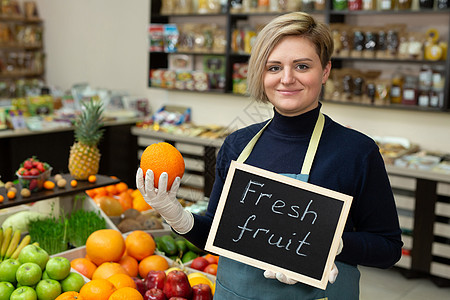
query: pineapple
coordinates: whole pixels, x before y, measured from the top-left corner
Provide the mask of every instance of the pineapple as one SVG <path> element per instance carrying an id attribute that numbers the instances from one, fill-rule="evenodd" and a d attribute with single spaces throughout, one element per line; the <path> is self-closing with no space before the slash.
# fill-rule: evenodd
<path id="1" fill-rule="evenodd" d="M 100 156 L 100 152 L 97 146 L 103 135 L 102 122 L 102 115 L 103 111 L 101 102 L 90 99 L 89 101 L 83 102 L 83 109 L 81 114 L 76 120 L 74 125 L 75 141 L 70 150 L 69 164 L 68 167 L 72 177 L 77 180 L 87 180 L 89 176 L 97 174 L 99 168 Z"/>

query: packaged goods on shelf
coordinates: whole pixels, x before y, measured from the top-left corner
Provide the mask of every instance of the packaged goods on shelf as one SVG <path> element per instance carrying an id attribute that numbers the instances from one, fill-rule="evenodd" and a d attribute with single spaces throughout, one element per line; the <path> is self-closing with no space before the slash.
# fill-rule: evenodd
<path id="1" fill-rule="evenodd" d="M 396 159 L 408 154 L 417 152 L 420 149 L 418 145 L 411 143 L 408 139 L 399 137 L 383 137 L 375 136 L 373 138 L 379 147 L 384 160 L 386 164 L 394 164 Z"/>

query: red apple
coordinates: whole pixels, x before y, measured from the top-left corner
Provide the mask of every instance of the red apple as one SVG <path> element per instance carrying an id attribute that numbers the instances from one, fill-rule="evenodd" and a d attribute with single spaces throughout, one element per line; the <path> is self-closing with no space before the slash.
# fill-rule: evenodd
<path id="1" fill-rule="evenodd" d="M 153 288 L 146 291 L 144 296 L 144 300 L 166 300 L 166 298 L 163 292 L 163 290 L 155 288 Z"/>
<path id="2" fill-rule="evenodd" d="M 192 287 L 193 292 L 193 296 L 192 300 L 212 300 L 213 298 L 212 292 L 210 286 L 206 284 L 198 284 Z"/>
<path id="3" fill-rule="evenodd" d="M 175 270 L 168 273 L 166 277 L 166 281 L 165 282 L 163 291 L 167 298 L 174 297 L 179 297 L 190 298 L 192 294 L 192 289 L 189 282 L 187 275 L 182 271 L 178 270 Z"/>
<path id="4" fill-rule="evenodd" d="M 147 275 L 144 280 L 144 283 L 147 291 L 154 288 L 161 289 L 161 291 L 164 287 L 164 283 L 166 278 L 166 274 L 165 271 L 159 271 L 151 270 Z"/>
<path id="5" fill-rule="evenodd" d="M 144 297 L 146 290 L 145 284 L 144 284 L 143 280 L 137 277 L 132 277 L 136 285 L 136 289 L 140 292 L 143 297 Z"/>
<path id="6" fill-rule="evenodd" d="M 208 260 L 204 257 L 200 256 L 200 257 L 195 258 L 192 262 L 190 267 L 197 270 L 202 271 L 204 270 L 207 265 L 209 265 L 209 264 Z"/>
<path id="7" fill-rule="evenodd" d="M 189 300 L 183 297 L 172 297 L 168 300 Z"/>

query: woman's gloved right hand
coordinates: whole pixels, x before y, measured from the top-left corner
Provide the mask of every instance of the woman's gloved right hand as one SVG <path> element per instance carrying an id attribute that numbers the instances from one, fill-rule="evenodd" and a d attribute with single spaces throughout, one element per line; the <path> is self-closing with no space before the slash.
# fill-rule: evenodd
<path id="1" fill-rule="evenodd" d="M 138 168 L 136 176 L 136 185 L 138 189 L 147 203 L 158 212 L 175 231 L 181 234 L 185 234 L 191 230 L 194 224 L 194 219 L 192 213 L 184 209 L 176 197 L 177 192 L 181 181 L 180 177 L 176 177 L 169 192 L 167 190 L 168 178 L 168 174 L 165 172 L 161 174 L 158 183 L 158 188 L 154 188 L 154 174 L 152 170 L 147 170 L 145 178 L 144 178 L 142 169 Z"/>

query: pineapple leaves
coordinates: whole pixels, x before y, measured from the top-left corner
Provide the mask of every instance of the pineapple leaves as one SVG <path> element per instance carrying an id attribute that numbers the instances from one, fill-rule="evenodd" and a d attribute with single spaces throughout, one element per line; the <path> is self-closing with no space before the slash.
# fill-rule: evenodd
<path id="1" fill-rule="evenodd" d="M 103 136 L 104 131 L 103 126 L 103 116 L 102 118 L 103 111 L 102 102 L 91 99 L 82 103 L 82 112 L 77 119 L 74 124 L 75 140 L 81 143 L 85 144 L 89 146 L 96 146 L 99 142 Z"/>

